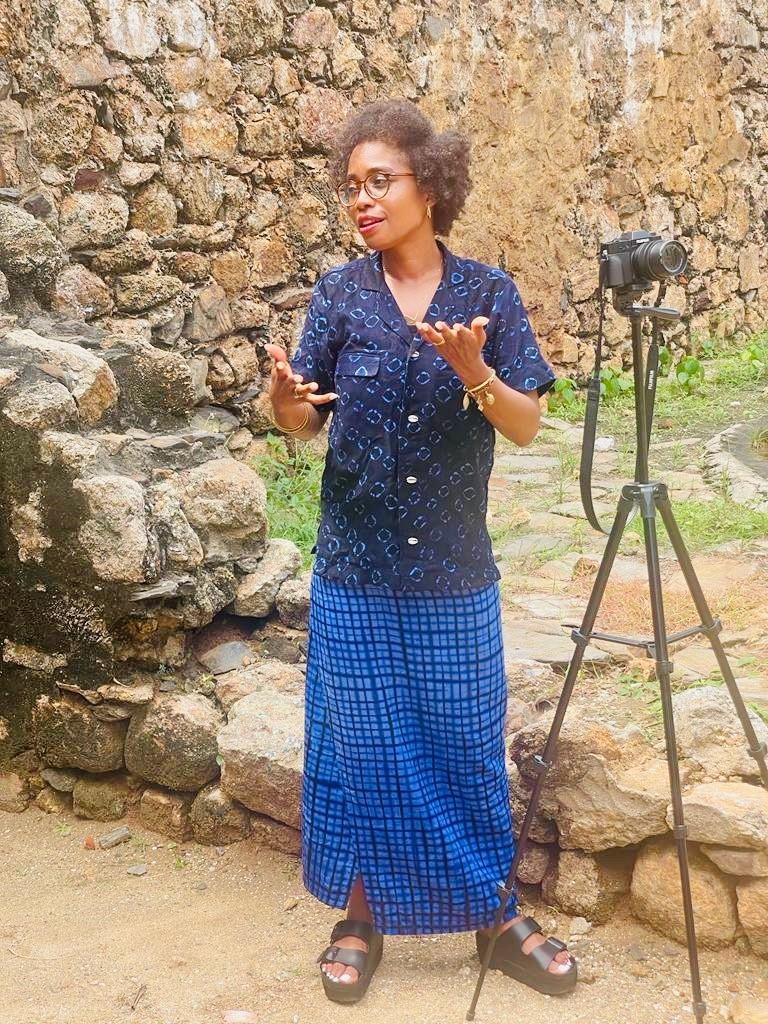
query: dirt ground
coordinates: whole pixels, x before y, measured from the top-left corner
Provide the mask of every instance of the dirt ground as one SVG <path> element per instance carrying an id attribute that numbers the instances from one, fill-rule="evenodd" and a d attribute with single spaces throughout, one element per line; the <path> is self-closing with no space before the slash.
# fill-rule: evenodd
<path id="1" fill-rule="evenodd" d="M 325 999 L 316 960 L 341 912 L 322 904 L 303 889 L 299 860 L 258 846 L 252 839 L 219 849 L 172 842 L 144 829 L 133 812 L 119 823 L 130 825 L 134 839 L 110 850 L 87 850 L 83 840 L 110 831 L 115 824 L 80 820 L 71 814 L 49 815 L 33 806 L 22 814 L 0 813 L 0 1024 L 219 1024 L 223 1010 L 234 1008 L 256 1010 L 261 1024 L 335 1024 L 342 1019 L 367 1024 L 456 1024 L 465 1019 L 479 973 L 472 932 L 434 936 L 385 936 L 383 960 L 364 999 L 356 1006 L 342 1007 Z M 579 961 L 580 983 L 568 997 L 546 997 L 496 972 L 487 973 L 474 1019 L 480 1024 L 548 1024 L 565 1021 L 613 1024 L 631 1019 L 636 1024 L 680 1024 L 691 1020 L 687 950 L 625 917 L 568 943 Z M 728 1020 L 728 1008 L 738 994 L 768 998 L 768 963 L 732 946 L 724 951 L 698 951 L 709 1021 Z M 570 919 L 542 905 L 523 905 L 553 934 L 568 941 Z M 127 868 L 144 862 L 149 868 L 144 876 L 128 875 Z"/>

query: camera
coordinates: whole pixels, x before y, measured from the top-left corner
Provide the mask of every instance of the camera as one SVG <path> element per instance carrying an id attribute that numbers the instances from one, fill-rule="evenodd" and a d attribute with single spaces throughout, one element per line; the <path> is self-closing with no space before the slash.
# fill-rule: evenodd
<path id="1" fill-rule="evenodd" d="M 662 238 L 658 233 L 637 230 L 625 232 L 600 246 L 601 273 L 604 286 L 614 290 L 613 303 L 618 312 L 625 312 L 637 297 L 652 287 L 654 282 L 676 277 L 684 271 L 689 257 L 681 242 Z"/>

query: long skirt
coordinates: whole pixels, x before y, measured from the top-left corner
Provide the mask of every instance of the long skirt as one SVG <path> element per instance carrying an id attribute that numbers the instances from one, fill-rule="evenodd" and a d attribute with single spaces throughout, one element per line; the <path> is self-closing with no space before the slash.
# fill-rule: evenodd
<path id="1" fill-rule="evenodd" d="M 505 881 L 516 849 L 505 760 L 504 728 L 507 706 L 498 582 L 462 593 L 396 591 L 376 585 L 349 586 L 311 574 L 306 689 L 305 742 L 301 821 L 303 883 L 310 893 L 331 907 L 346 908 L 354 882 L 360 875 L 375 928 L 383 934 L 428 934 L 491 928 L 501 901 L 497 883 Z M 515 883 L 502 920 L 518 915 L 518 891 Z"/>

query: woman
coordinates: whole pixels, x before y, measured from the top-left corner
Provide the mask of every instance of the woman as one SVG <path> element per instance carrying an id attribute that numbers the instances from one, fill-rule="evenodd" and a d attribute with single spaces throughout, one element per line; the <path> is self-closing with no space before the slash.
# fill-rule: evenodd
<path id="1" fill-rule="evenodd" d="M 355 1002 L 364 994 L 381 956 L 384 934 L 422 934 L 475 930 L 477 949 L 482 956 L 501 900 L 496 882 L 506 879 L 515 851 L 503 744 L 507 694 L 504 671 L 498 572 L 486 527 L 487 489 L 497 429 L 520 446 L 531 442 L 539 429 L 539 398 L 556 380 L 537 345 L 516 286 L 503 270 L 454 255 L 435 235 L 448 233 L 470 189 L 468 140 L 454 131 L 438 133 L 411 102 L 385 99 L 362 107 L 340 130 L 330 170 L 340 200 L 372 252 L 324 273 L 316 284 L 299 345 L 290 363 L 281 346 L 267 345 L 273 361 L 270 395 L 277 427 L 304 440 L 315 436 L 333 410 L 321 491 L 321 515 L 310 594 L 302 821 L 303 878 L 308 891 L 330 906 L 348 909 L 319 958 L 326 995 L 339 1002 Z M 490 965 L 542 991 L 559 994 L 575 987 L 577 967 L 560 940 L 546 939 L 533 918 L 520 916 L 513 887 Z"/>

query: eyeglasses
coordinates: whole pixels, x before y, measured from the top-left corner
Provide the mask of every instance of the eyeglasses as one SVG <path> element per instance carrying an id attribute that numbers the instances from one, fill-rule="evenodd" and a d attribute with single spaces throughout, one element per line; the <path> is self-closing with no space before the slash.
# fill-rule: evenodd
<path id="1" fill-rule="evenodd" d="M 415 176 L 414 172 L 395 172 L 373 171 L 367 176 L 361 185 L 372 199 L 382 199 L 388 192 L 391 178 L 399 176 Z M 346 208 L 355 204 L 360 192 L 360 186 L 345 181 L 338 187 L 337 192 L 340 201 Z"/>

